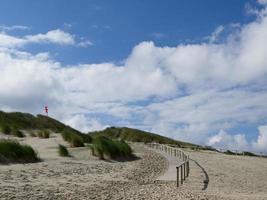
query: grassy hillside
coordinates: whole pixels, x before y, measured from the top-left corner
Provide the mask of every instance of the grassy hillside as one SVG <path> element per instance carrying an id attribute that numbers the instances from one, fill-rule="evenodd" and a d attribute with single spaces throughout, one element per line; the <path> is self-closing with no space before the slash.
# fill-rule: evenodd
<path id="1" fill-rule="evenodd" d="M 83 138 L 84 142 L 90 142 L 91 138 L 87 134 L 83 134 L 77 130 L 73 129 L 73 128 L 62 123 L 54 119 L 47 116 L 41 115 L 39 115 L 35 116 L 27 113 L 15 112 L 5 113 L 7 112 L 0 111 L 0 130 L 7 127 L 7 126 L 11 128 L 12 129 L 21 130 L 29 130 L 34 129 L 41 130 L 48 129 L 56 133 L 68 132 L 70 134 L 74 135 L 78 135 Z"/>
<path id="2" fill-rule="evenodd" d="M 125 127 L 120 128 L 116 127 L 112 127 L 108 128 L 104 129 L 106 130 L 92 132 L 88 133 L 94 137 L 99 136 L 105 136 L 114 139 L 121 139 L 127 141 L 138 142 L 142 142 L 146 143 L 155 142 L 163 144 L 169 144 L 176 145 L 180 147 L 197 148 L 199 148 L 204 149 L 201 146 L 184 142 L 178 141 L 162 136 L 152 133 L 139 130 Z"/>
<path id="3" fill-rule="evenodd" d="M 15 127 L 19 129 L 48 129 L 52 130 L 56 132 L 60 132 L 64 130 L 65 128 L 72 129 L 73 131 L 77 131 L 52 118 L 43 115 L 39 115 L 35 116 L 27 113 L 13 112 L 7 113 L 0 111 L 0 125 L 1 127 L 7 124 L 8 125 L 12 127 Z"/>

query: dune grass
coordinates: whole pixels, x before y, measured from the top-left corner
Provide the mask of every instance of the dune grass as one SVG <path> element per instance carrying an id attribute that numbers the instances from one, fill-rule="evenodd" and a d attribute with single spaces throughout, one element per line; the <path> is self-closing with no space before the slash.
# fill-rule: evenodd
<path id="1" fill-rule="evenodd" d="M 111 139 L 124 140 L 126 141 L 137 142 L 149 143 L 154 142 L 162 144 L 174 145 L 178 147 L 185 148 L 194 148 L 203 149 L 203 147 L 202 146 L 175 140 L 156 134 L 136 129 L 124 127 L 110 127 L 103 130 L 90 132 L 89 133 L 92 137 L 101 136 L 105 136 Z"/>
<path id="2" fill-rule="evenodd" d="M 63 139 L 68 142 L 70 143 L 71 147 L 84 147 L 84 142 L 83 138 L 79 135 L 68 130 L 64 130 L 61 134 Z"/>
<path id="3" fill-rule="evenodd" d="M 2 126 L 1 129 L 2 133 L 7 134 L 5 135 L 10 135 L 11 133 L 11 127 L 8 125 L 6 124 Z"/>
<path id="4" fill-rule="evenodd" d="M 91 148 L 93 155 L 97 156 L 101 159 L 104 159 L 105 157 L 106 156 L 112 159 L 125 158 L 129 158 L 133 156 L 131 147 L 125 142 L 124 141 L 114 140 L 108 138 L 104 136 L 98 136 L 94 138 L 92 143 Z"/>
<path id="5" fill-rule="evenodd" d="M 59 133 L 63 131 L 65 129 L 67 129 L 74 132 L 80 133 L 82 133 L 77 130 L 76 130 L 71 127 L 64 124 L 63 123 L 48 116 L 40 115 L 35 116 L 31 114 L 18 112 L 6 112 L 0 111 L 0 127 L 2 128 L 7 125 L 11 127 L 16 127 L 20 130 L 39 130 L 48 129 L 55 133 Z"/>
<path id="6" fill-rule="evenodd" d="M 228 150 L 224 152 L 224 154 L 229 155 L 245 156 L 259 157 L 260 156 L 251 152 L 246 151 L 242 152 L 238 152 L 240 153 L 236 152 L 236 153 L 229 150 Z"/>
<path id="7" fill-rule="evenodd" d="M 50 138 L 50 134 L 49 130 L 39 130 L 37 134 L 39 138 L 46 138 L 44 139 Z"/>
<path id="8" fill-rule="evenodd" d="M 22 145 L 16 141 L 12 140 L 2 139 L 0 141 L 0 163 L 26 163 L 35 162 L 39 161 L 37 154 L 31 146 L 27 145 Z"/>
<path id="9" fill-rule="evenodd" d="M 251 152 L 246 151 L 242 153 L 244 154 L 242 155 L 249 156 L 251 156 L 255 157 L 259 156 Z"/>
<path id="10" fill-rule="evenodd" d="M 16 128 L 13 128 L 12 132 L 12 136 L 13 135 L 17 137 L 20 137 L 21 138 L 26 136 L 22 133 L 23 132 Z"/>
<path id="11" fill-rule="evenodd" d="M 29 131 L 29 135 L 32 137 L 37 137 L 37 135 L 34 131 L 30 130 L 32 131 Z"/>
<path id="12" fill-rule="evenodd" d="M 26 136 L 22 133 L 23 132 L 19 130 L 16 126 L 12 127 L 7 124 L 3 124 L 5 125 L 2 125 L 1 129 L 2 133 L 4 133 L 6 135 L 12 135 L 18 137 L 24 137 Z"/>
<path id="13" fill-rule="evenodd" d="M 59 144 L 58 147 L 58 151 L 59 155 L 63 157 L 67 157 L 70 156 L 68 151 L 66 147 L 63 145 Z"/>
<path id="14" fill-rule="evenodd" d="M 229 150 L 228 150 L 224 152 L 224 154 L 229 155 L 235 155 L 237 154 Z"/>

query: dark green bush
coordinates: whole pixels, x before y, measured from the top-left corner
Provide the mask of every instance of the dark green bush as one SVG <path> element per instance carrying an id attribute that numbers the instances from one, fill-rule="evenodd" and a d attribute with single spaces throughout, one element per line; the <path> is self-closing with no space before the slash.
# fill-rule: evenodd
<path id="1" fill-rule="evenodd" d="M 62 138 L 66 141 L 70 143 L 71 147 L 82 147 L 84 146 L 84 142 L 83 138 L 79 135 L 68 130 L 64 130 L 61 135 L 62 135 Z"/>
<path id="2" fill-rule="evenodd" d="M 43 138 L 49 138 L 50 136 L 50 132 L 47 130 L 43 130 Z"/>
<path id="3" fill-rule="evenodd" d="M 16 128 L 13 128 L 12 132 L 12 136 L 13 135 L 17 137 L 25 137 L 25 136 L 21 131 Z"/>
<path id="4" fill-rule="evenodd" d="M 251 152 L 249 152 L 245 151 L 244 153 L 243 151 L 243 155 L 248 156 L 257 156 L 257 155 Z"/>
<path id="5" fill-rule="evenodd" d="M 1 139 L 0 142 L 0 163 L 10 163 L 8 162 L 22 163 L 35 162 L 39 161 L 39 159 L 36 152 L 33 149 L 33 148 L 27 145 L 22 145 L 15 141 L 11 140 Z"/>
<path id="6" fill-rule="evenodd" d="M 59 144 L 58 147 L 58 152 L 60 156 L 64 157 L 68 157 L 69 155 L 69 153 L 67 149 L 64 145 Z"/>
<path id="7" fill-rule="evenodd" d="M 5 124 L 6 125 L 3 125 L 1 129 L 3 133 L 7 135 L 11 134 L 11 127 L 9 125 Z"/>
<path id="8" fill-rule="evenodd" d="M 78 135 L 74 134 L 71 135 L 71 140 L 70 141 L 71 147 L 84 147 L 84 145 L 82 137 Z"/>
<path id="9" fill-rule="evenodd" d="M 126 143 L 124 141 L 112 140 L 104 136 L 99 136 L 95 138 L 94 137 L 93 141 L 91 149 L 92 149 L 92 153 L 96 155 L 101 159 L 104 159 L 104 156 L 106 156 L 112 159 L 123 158 L 130 158 L 132 155 L 132 150 L 130 146 Z"/>
<path id="10" fill-rule="evenodd" d="M 231 155 L 237 155 L 235 153 L 229 150 L 228 150 L 224 152 L 224 154 Z"/>
<path id="11" fill-rule="evenodd" d="M 82 139 L 83 137 L 83 142 L 86 143 L 91 143 L 92 141 L 92 137 L 90 135 L 86 134 L 81 134 Z"/>
<path id="12" fill-rule="evenodd" d="M 64 140 L 68 142 L 70 142 L 72 133 L 70 131 L 66 130 L 64 130 L 61 134 L 61 135 L 63 139 Z"/>

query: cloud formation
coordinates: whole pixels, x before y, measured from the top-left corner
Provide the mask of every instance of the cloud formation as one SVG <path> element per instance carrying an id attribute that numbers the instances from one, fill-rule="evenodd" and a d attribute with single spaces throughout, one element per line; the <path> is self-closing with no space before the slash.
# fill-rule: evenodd
<path id="1" fill-rule="evenodd" d="M 224 150 L 229 149 L 235 151 L 249 151 L 251 150 L 255 152 L 262 152 L 266 153 L 267 141 L 267 125 L 263 125 L 265 126 L 259 126 L 258 129 L 259 133 L 256 140 L 254 140 L 250 142 L 248 141 L 245 134 L 240 134 L 232 135 L 228 133 L 223 130 L 220 130 L 219 133 L 209 138 L 207 144 Z"/>
<path id="2" fill-rule="evenodd" d="M 12 26 L 0 25 L 0 30 L 2 31 L 6 31 L 21 30 L 30 30 L 30 27 L 21 25 L 14 25 Z"/>
<path id="3" fill-rule="evenodd" d="M 266 126 L 259 126 L 259 137 L 253 141 L 247 141 L 245 133 L 234 135 L 225 132 L 241 124 L 257 124 L 265 120 L 267 116 L 267 76 L 267 36 L 267 20 L 266 9 L 262 9 L 254 21 L 237 29 L 229 34 L 223 42 L 215 42 L 218 35 L 223 30 L 222 26 L 210 35 L 211 41 L 198 44 L 181 44 L 175 47 L 158 47 L 152 42 L 142 42 L 134 47 L 131 53 L 120 66 L 114 63 L 86 64 L 82 65 L 66 66 L 51 59 L 47 53 L 42 53 L 34 55 L 23 51 L 18 48 L 29 43 L 42 43 L 47 42 L 56 44 L 75 45 L 79 44 L 72 35 L 58 29 L 49 31 L 44 34 L 29 35 L 22 37 L 14 37 L 4 32 L 0 33 L 0 108 L 6 110 L 18 110 L 36 113 L 45 105 L 49 105 L 52 115 L 83 131 L 92 130 L 110 125 L 126 125 L 153 131 L 177 139 L 218 146 L 222 145 L 228 148 L 237 147 L 243 150 L 247 148 L 259 151 L 266 151 Z"/>
<path id="4" fill-rule="evenodd" d="M 0 48 L 17 48 L 33 43 L 50 43 L 62 45 L 75 45 L 83 47 L 86 47 L 93 44 L 93 43 L 88 40 L 82 39 L 80 41 L 76 41 L 75 36 L 63 31 L 59 29 L 55 29 L 47 32 L 46 34 L 41 33 L 34 35 L 27 35 L 23 37 L 20 37 L 12 36 L 4 32 L 0 32 Z M 13 29 L 17 29 L 18 27 L 22 28 L 23 26 L 22 27 L 18 26 L 13 26 L 15 27 L 6 27 L 6 29 L 8 28 L 9 30 Z"/>

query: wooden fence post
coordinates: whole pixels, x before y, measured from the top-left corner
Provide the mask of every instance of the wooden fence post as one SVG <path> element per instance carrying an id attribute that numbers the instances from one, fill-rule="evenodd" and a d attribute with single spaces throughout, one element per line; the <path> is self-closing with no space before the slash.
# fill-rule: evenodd
<path id="1" fill-rule="evenodd" d="M 176 167 L 177 171 L 177 187 L 179 187 L 179 167 Z"/>
<path id="2" fill-rule="evenodd" d="M 181 165 L 181 171 L 180 169 L 181 175 L 181 185 L 182 185 L 184 180 L 183 179 L 183 165 Z"/>
<path id="3" fill-rule="evenodd" d="M 189 160 L 188 158 L 187 165 L 188 170 L 187 173 L 187 178 L 189 175 Z"/>
<path id="4" fill-rule="evenodd" d="M 186 178 L 186 162 L 184 162 L 184 181 Z"/>

